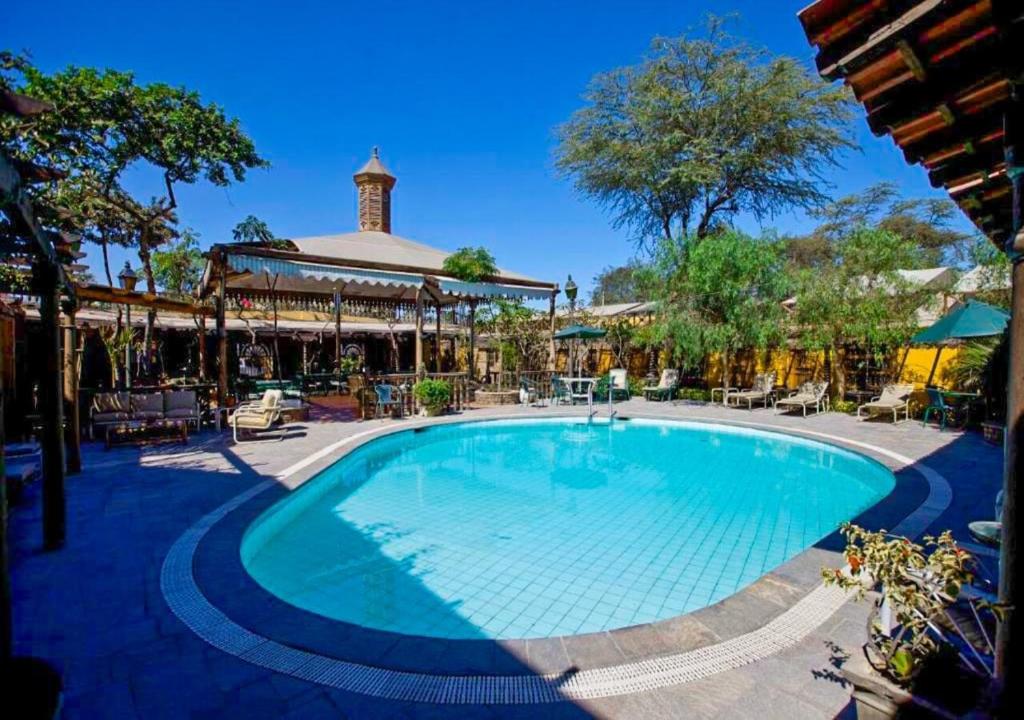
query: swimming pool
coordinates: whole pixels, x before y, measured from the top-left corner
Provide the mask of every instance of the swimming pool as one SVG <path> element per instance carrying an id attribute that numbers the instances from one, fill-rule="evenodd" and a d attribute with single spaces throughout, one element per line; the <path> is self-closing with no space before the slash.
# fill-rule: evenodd
<path id="1" fill-rule="evenodd" d="M 598 422 L 565 418 L 457 423 L 392 434 L 360 446 L 259 517 L 246 532 L 241 545 L 242 562 L 258 584 L 290 604 L 327 617 L 384 631 L 441 638 L 529 638 L 586 633 L 655 621 L 702 608 L 732 594 L 811 545 L 888 494 L 896 482 L 891 472 L 877 462 L 833 446 L 787 435 L 721 425 L 645 420 Z"/>

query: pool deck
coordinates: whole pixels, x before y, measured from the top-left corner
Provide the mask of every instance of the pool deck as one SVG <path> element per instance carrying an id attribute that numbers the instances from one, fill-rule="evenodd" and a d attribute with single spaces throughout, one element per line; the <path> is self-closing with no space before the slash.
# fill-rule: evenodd
<path id="1" fill-rule="evenodd" d="M 849 692 L 836 669 L 862 643 L 866 606 L 847 601 L 787 645 L 714 671 L 686 669 L 686 681 L 587 685 L 587 677 L 633 676 L 649 662 L 708 652 L 750 636 L 774 619 L 785 616 L 814 589 L 821 566 L 838 564 L 834 540 L 809 549 L 738 594 L 704 610 L 650 626 L 584 636 L 480 645 L 466 654 L 434 644 L 391 643 L 386 647 L 357 634 L 336 632 L 254 593 L 232 551 L 247 518 L 268 500 L 298 486 L 362 439 L 420 420 L 343 422 L 315 415 L 310 421 L 288 426 L 287 436 L 234 445 L 227 435 L 199 434 L 185 447 L 84 449 L 84 472 L 68 479 L 68 544 L 60 552 L 42 553 L 38 486 L 12 511 L 11 532 L 16 652 L 49 658 L 65 672 L 65 717 L 245 717 L 462 717 L 833 717 L 849 705 Z M 740 423 L 843 438 L 897 470 L 897 489 L 863 522 L 892 528 L 909 514 L 926 533 L 950 528 L 965 541 L 968 520 L 991 518 L 994 496 L 1001 482 L 1001 452 L 975 433 L 939 432 L 913 421 L 894 426 L 833 413 L 805 418 L 687 403 L 652 403 L 634 399 L 614 406 L 621 417 L 663 417 Z M 390 699 L 336 689 L 346 684 L 303 680 L 303 673 L 272 670 L 276 662 L 250 661 L 206 641 L 181 619 L 182 607 L 168 591 L 165 561 L 187 531 L 226 503 L 264 483 L 269 488 L 226 512 L 195 545 L 184 566 L 206 600 L 237 626 L 271 639 L 275 645 L 343 663 L 421 673 L 566 678 L 564 698 L 544 704 L 458 704 Z M 582 408 L 503 408 L 470 410 L 455 419 L 583 413 Z M 952 488 L 952 496 L 938 499 L 921 466 L 937 471 Z M 997 563 L 990 553 L 978 557 L 991 576 Z"/>

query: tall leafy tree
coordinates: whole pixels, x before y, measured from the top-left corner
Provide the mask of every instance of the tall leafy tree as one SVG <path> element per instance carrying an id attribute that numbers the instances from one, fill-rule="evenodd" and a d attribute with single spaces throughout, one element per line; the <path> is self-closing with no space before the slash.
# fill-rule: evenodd
<path id="1" fill-rule="evenodd" d="M 916 311 L 932 299 L 928 291 L 912 284 L 900 274 L 898 270 L 918 266 L 921 250 L 914 243 L 891 231 L 861 226 L 843 233 L 833 244 L 833 262 L 821 267 L 800 270 L 794 275 L 797 288 L 792 319 L 802 348 L 825 352 L 827 374 L 831 382 L 831 394 L 842 398 L 846 384 L 844 355 L 846 346 L 855 344 L 870 351 L 895 348 L 906 342 L 916 329 Z"/>
<path id="2" fill-rule="evenodd" d="M 614 212 L 616 226 L 629 226 L 641 242 L 701 239 L 742 211 L 763 219 L 792 206 L 811 208 L 825 202 L 826 170 L 833 168 L 843 150 L 853 146 L 849 128 L 850 106 L 846 92 L 824 82 L 795 59 L 766 53 L 726 34 L 722 20 L 711 17 L 703 34 L 653 40 L 651 53 L 642 63 L 596 75 L 584 95 L 585 105 L 558 129 L 557 167 L 586 196 L 594 199 Z"/>
<path id="3" fill-rule="evenodd" d="M 493 255 L 484 247 L 463 247 L 447 256 L 443 263 L 443 270 L 448 274 L 456 278 L 469 282 L 476 282 L 486 277 L 495 275 L 498 271 Z"/>
<path id="4" fill-rule="evenodd" d="M 946 198 L 904 198 L 894 183 L 882 182 L 828 204 L 811 213 L 820 223 L 809 235 L 791 238 L 787 243 L 787 254 L 795 265 L 802 267 L 823 266 L 835 260 L 837 246 L 852 228 L 870 227 L 891 232 L 911 243 L 918 250 L 914 259 L 920 266 L 961 265 L 971 261 L 978 234 L 959 229 L 956 222 L 962 217 L 957 206 Z"/>
<path id="5" fill-rule="evenodd" d="M 680 364 L 694 366 L 710 354 L 717 353 L 722 361 L 722 383 L 728 385 L 731 360 L 740 349 L 773 347 L 785 338 L 785 323 L 781 303 L 790 288 L 780 244 L 773 239 L 756 239 L 729 229 L 697 244 L 689 243 L 680 250 L 671 245 L 664 246 L 657 263 L 661 273 L 659 310 L 653 332 L 654 338 L 662 342 Z"/>
<path id="6" fill-rule="evenodd" d="M 179 297 L 186 297 L 192 294 L 198 285 L 204 268 L 204 258 L 198 242 L 200 235 L 190 228 L 186 228 L 181 234 L 178 240 L 153 253 L 152 261 L 154 277 L 158 285 L 164 292 Z"/>
<path id="7" fill-rule="evenodd" d="M 236 225 L 232 231 L 233 238 L 236 242 L 257 243 L 262 243 L 266 244 L 273 243 L 276 239 L 275 235 L 270 229 L 267 223 L 255 216 L 250 214 Z"/>
<path id="8" fill-rule="evenodd" d="M 53 210 L 49 222 L 57 225 L 62 217 L 88 236 L 91 228 L 105 248 L 110 236 L 103 235 L 107 214 L 114 213 L 124 234 L 119 235 L 138 250 L 148 291 L 156 291 L 151 253 L 176 236 L 177 186 L 204 180 L 220 187 L 244 180 L 247 170 L 268 166 L 236 119 L 229 118 L 219 106 L 204 102 L 196 92 L 162 83 L 138 84 L 131 73 L 73 67 L 51 74 L 44 73 L 20 58 L 12 63 L 4 81 L 12 88 L 53 105 L 54 111 L 29 120 L 0 120 L 0 141 L 15 157 L 61 168 L 67 178 L 39 189 L 41 208 Z M 159 182 L 143 199 L 133 196 L 123 184 L 127 173 L 142 169 Z M 77 183 L 77 194 L 60 196 L 62 183 Z M 147 350 L 156 314 L 150 310 L 147 325 Z"/>
<path id="9" fill-rule="evenodd" d="M 590 298 L 591 305 L 598 305 L 646 301 L 648 290 L 645 283 L 646 279 L 646 267 L 634 262 L 623 266 L 605 267 L 594 279 L 594 284 Z"/>

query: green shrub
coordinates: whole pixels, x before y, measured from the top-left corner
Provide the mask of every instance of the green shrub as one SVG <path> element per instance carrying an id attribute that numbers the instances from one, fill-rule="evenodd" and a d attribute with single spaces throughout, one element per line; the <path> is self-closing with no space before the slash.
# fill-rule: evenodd
<path id="1" fill-rule="evenodd" d="M 850 414 L 854 414 L 857 409 L 858 405 L 855 401 L 841 400 L 837 400 L 831 403 L 831 409 L 836 412 Z"/>
<path id="2" fill-rule="evenodd" d="M 709 390 L 698 388 L 680 388 L 677 392 L 677 398 L 679 399 L 700 402 L 711 402 L 711 394 Z"/>
<path id="3" fill-rule="evenodd" d="M 413 394 L 416 400 L 425 407 L 434 408 L 440 408 L 444 406 L 449 402 L 451 395 L 451 388 L 448 382 L 443 380 L 425 379 L 415 384 L 413 390 Z"/>

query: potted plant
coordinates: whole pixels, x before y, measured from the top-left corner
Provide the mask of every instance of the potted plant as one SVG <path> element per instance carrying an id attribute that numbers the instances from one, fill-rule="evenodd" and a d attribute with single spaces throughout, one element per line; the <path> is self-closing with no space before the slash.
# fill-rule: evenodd
<path id="1" fill-rule="evenodd" d="M 451 387 L 447 381 L 433 379 L 423 379 L 416 383 L 413 389 L 414 397 L 423 409 L 423 414 L 429 417 L 440 415 L 448 404 L 451 396 Z"/>
<path id="2" fill-rule="evenodd" d="M 858 718 L 893 718 L 914 705 L 943 713 L 946 707 L 956 716 L 971 709 L 980 699 L 987 683 L 992 677 L 992 632 L 998 608 L 996 604 L 966 597 L 962 591 L 974 582 L 972 555 L 958 546 L 948 530 L 937 536 L 925 536 L 922 545 L 884 531 L 873 532 L 848 523 L 840 528 L 847 541 L 844 553 L 848 567 L 823 569 L 824 583 L 855 591 L 859 600 L 877 590 L 867 626 L 868 639 L 861 656 L 853 658 L 843 666 L 842 673 L 853 686 Z"/>

